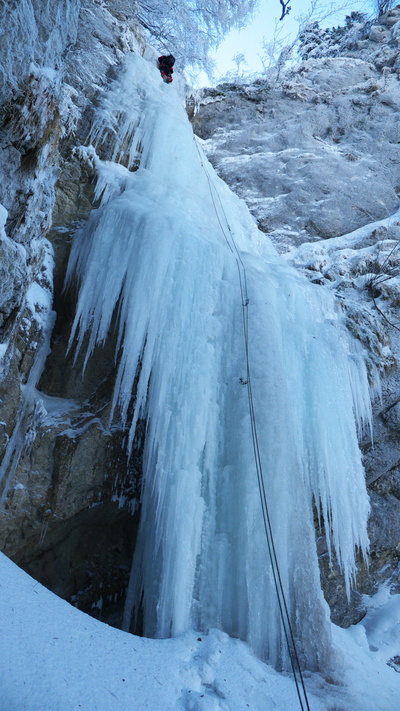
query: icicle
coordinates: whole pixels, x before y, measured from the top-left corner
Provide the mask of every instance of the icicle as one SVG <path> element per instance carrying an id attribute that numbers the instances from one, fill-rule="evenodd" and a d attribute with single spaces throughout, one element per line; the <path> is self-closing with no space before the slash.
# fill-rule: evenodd
<path id="1" fill-rule="evenodd" d="M 366 523 L 369 509 L 354 419 L 369 422 L 370 408 L 365 365 L 335 312 L 333 297 L 289 268 L 257 229 L 244 204 L 220 181 L 194 142 L 192 130 L 173 88 L 162 83 L 155 67 L 134 55 L 102 101 L 92 135 L 100 143 L 107 135 L 114 158 L 120 160 L 129 142 L 129 165 L 141 160 L 137 172 L 96 158 L 104 201 L 75 239 L 67 277 L 77 273 L 80 283 L 78 306 L 71 337 L 79 349 L 89 331 L 88 359 L 95 345 L 106 339 L 117 306 L 119 318 L 119 363 L 113 403 L 127 422 L 129 404 L 135 401 L 129 441 L 132 446 L 137 418 L 146 418 L 141 522 L 128 591 L 124 625 L 128 630 L 131 618 L 143 606 L 144 634 L 161 637 L 178 634 L 191 627 L 206 630 L 213 625 L 249 641 L 256 653 L 283 669 L 289 666 L 267 550 L 256 476 L 248 406 L 242 308 L 234 241 L 246 270 L 248 292 L 249 346 L 254 401 L 264 477 L 281 575 L 303 664 L 314 670 L 327 665 L 331 647 L 328 609 L 321 592 L 313 520 L 313 501 L 317 502 L 325 520 L 329 545 L 333 545 L 349 586 L 354 572 L 354 548 L 367 549 Z"/>

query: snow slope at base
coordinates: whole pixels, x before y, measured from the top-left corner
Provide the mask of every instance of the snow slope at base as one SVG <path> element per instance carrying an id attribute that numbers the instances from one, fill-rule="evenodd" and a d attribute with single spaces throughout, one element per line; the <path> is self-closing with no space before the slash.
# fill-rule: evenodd
<path id="1" fill-rule="evenodd" d="M 194 631 L 169 640 L 153 640 L 135 637 L 110 627 L 77 610 L 39 584 L 4 556 L 0 554 L 0 711 L 125 711 L 129 709 L 156 711 L 178 709 L 190 711 L 296 711 L 299 707 L 294 683 L 290 677 L 278 673 L 255 658 L 246 644 L 215 629 L 200 637 Z M 311 711 L 327 711 L 334 708 L 346 711 L 396 711 L 400 695 L 400 675 L 386 665 L 385 660 L 396 651 L 400 653 L 399 596 L 380 595 L 382 599 L 372 598 L 366 626 L 373 639 L 375 652 L 369 650 L 364 626 L 360 625 L 349 630 L 336 630 L 336 641 L 344 651 L 345 662 L 336 682 L 344 680 L 346 686 L 328 684 L 318 675 L 305 676 Z"/>

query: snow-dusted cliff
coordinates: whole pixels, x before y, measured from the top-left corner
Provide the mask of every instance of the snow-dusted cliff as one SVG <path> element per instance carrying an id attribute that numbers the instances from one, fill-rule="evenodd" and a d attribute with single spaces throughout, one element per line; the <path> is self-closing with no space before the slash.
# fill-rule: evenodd
<path id="1" fill-rule="evenodd" d="M 74 148 L 86 142 L 92 121 L 94 101 L 130 51 L 143 52 L 146 47 L 129 2 L 35 2 L 27 1 L 1 5 L 1 26 L 4 33 L 0 51 L 1 83 L 1 131 L 2 173 L 0 201 L 9 214 L 2 211 L 2 225 L 8 217 L 2 236 L 0 299 L 1 326 L 2 474 L 1 493 L 4 506 L 1 528 L 2 549 L 26 565 L 30 560 L 31 570 L 59 592 L 89 610 L 100 594 L 96 580 L 100 568 L 102 583 L 113 598 L 124 590 L 131 551 L 131 530 L 126 533 L 124 513 L 111 500 L 126 478 L 126 456 L 121 445 L 122 432 L 111 435 L 104 425 L 107 421 L 107 400 L 102 383 L 113 369 L 113 357 L 105 358 L 94 376 L 83 383 L 77 372 L 63 367 L 73 305 L 61 293 L 72 234 L 79 222 L 90 214 L 94 202 L 93 167 L 82 161 Z M 46 368 L 46 394 L 62 396 L 68 400 L 40 402 L 33 394 L 43 368 L 53 327 L 52 360 Z M 96 511 L 89 506 L 103 502 L 108 511 L 102 524 Z M 24 399 L 32 400 L 16 430 L 15 426 Z M 75 583 L 70 584 L 70 559 L 76 559 Z M 34 452 L 25 449 L 26 441 L 35 440 Z M 13 480 L 13 468 L 18 467 L 18 487 Z M 112 538 L 114 552 L 104 555 Z M 57 524 L 56 541 L 52 536 L 52 522 Z M 120 484 L 116 485 L 115 470 L 119 472 Z M 60 546 L 64 554 L 53 556 Z M 26 382 L 32 393 L 26 397 Z M 59 345 L 61 362 L 57 359 Z"/>
<path id="2" fill-rule="evenodd" d="M 179 76 L 172 87 L 162 84 L 155 65 L 156 54 L 141 38 L 126 2 L 40 3 L 25 1 L 3 18 L 10 42 L 3 46 L 2 177 L 1 390 L 2 449 L 0 534 L 4 551 L 58 594 L 100 618 L 148 636 L 162 637 L 215 627 L 247 641 L 256 653 L 279 668 L 290 668 L 284 607 L 288 612 L 302 667 L 345 679 L 341 658 L 346 644 L 332 626 L 319 583 L 318 551 L 327 595 L 336 621 L 349 623 L 361 616 L 356 592 L 349 607 L 343 591 L 355 586 L 355 550 L 360 552 L 358 584 L 373 592 L 376 581 L 395 580 L 396 568 L 396 499 L 386 505 L 382 482 L 397 481 L 396 442 L 388 429 L 378 427 L 378 449 L 370 449 L 370 391 L 395 363 L 389 340 L 397 290 L 397 185 L 394 112 L 399 82 L 394 59 L 387 70 L 360 58 L 311 60 L 275 86 L 226 87 L 209 92 L 194 122 L 218 171 L 248 203 L 263 231 L 259 231 L 245 206 L 214 173 L 193 134 L 181 102 Z M 218 686 L 203 667 L 197 682 L 176 702 L 188 709 L 202 709 L 202 684 L 211 709 L 239 708 L 234 696 L 227 707 Z M 365 438 L 369 479 L 378 481 L 370 530 L 376 561 L 366 573 L 368 500 L 357 436 Z M 396 429 L 395 374 L 384 383 L 384 412 L 389 428 Z M 392 671 L 382 708 L 392 711 L 397 675 Z M 396 12 L 382 25 L 396 45 Z M 9 586 L 30 584 L 5 567 Z M 373 197 L 359 186 L 369 185 L 371 173 L 378 177 Z M 375 635 L 368 618 L 357 639 Z M 397 665 L 393 643 L 381 659 Z M 15 63 L 12 49 L 28 35 Z M 375 531 L 386 517 L 385 542 Z M 332 556 L 340 562 L 341 574 L 329 567 Z M 23 603 L 14 612 L 23 628 Z M 315 525 L 324 526 L 324 535 L 316 542 Z M 269 232 L 284 257 L 278 255 L 265 233 Z M 54 606 L 61 627 L 65 608 Z M 263 694 L 251 705 L 256 710 L 266 701 Z M 377 149 L 378 123 L 383 149 Z"/>

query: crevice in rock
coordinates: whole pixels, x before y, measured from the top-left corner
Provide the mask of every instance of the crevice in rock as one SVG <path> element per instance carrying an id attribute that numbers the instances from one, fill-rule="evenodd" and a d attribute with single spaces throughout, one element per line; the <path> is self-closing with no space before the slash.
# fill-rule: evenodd
<path id="1" fill-rule="evenodd" d="M 52 434 L 42 445 L 42 451 L 37 447 L 21 461 L 20 470 L 28 465 L 30 477 L 43 480 L 38 468 L 46 453 L 53 468 L 45 493 L 36 492 L 27 503 L 24 520 L 20 521 L 21 528 L 9 537 L 4 550 L 9 557 L 33 577 L 55 593 L 83 611 L 116 627 L 121 627 L 123 610 L 140 515 L 140 481 L 142 462 L 142 443 L 139 439 L 129 462 L 124 449 L 124 433 L 118 430 L 113 437 L 105 437 L 93 428 L 77 441 L 61 435 L 52 443 Z M 17 512 L 21 510 L 21 502 L 13 500 L 23 496 L 28 489 L 21 485 L 21 489 L 17 488 L 6 505 L 5 513 L 18 525 Z M 81 453 L 85 448 L 89 448 L 88 457 L 82 457 Z M 143 431 L 144 423 L 139 423 L 139 433 Z M 83 468 L 88 471 L 79 471 L 80 459 Z"/>
<path id="2" fill-rule="evenodd" d="M 12 559 L 33 577 L 58 595 L 83 611 L 115 627 L 120 627 L 134 546 L 138 516 L 125 507 L 120 508 L 117 502 L 107 501 L 81 512 L 70 518 L 57 524 L 49 525 L 43 522 L 41 540 L 19 551 Z"/>

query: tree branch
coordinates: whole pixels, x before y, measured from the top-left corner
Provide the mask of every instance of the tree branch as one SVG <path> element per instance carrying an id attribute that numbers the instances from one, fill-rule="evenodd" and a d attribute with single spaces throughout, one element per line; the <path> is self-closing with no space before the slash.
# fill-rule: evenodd
<path id="1" fill-rule="evenodd" d="M 280 18 L 278 19 L 283 20 L 286 15 L 288 15 L 291 8 L 289 5 L 290 0 L 287 0 L 287 2 L 283 1 L 285 0 L 280 0 L 280 3 L 282 7 L 282 13 Z"/>

